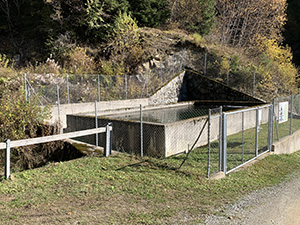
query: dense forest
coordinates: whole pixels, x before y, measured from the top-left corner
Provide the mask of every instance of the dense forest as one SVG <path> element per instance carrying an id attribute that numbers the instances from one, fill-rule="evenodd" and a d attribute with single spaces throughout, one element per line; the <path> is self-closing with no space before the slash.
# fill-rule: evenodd
<path id="1" fill-rule="evenodd" d="M 107 75 L 114 74 L 135 74 L 139 65 L 144 63 L 160 51 L 151 51 L 150 49 L 158 48 L 164 36 L 165 40 L 178 40 L 173 46 L 183 46 L 201 54 L 205 52 L 215 63 L 210 65 L 215 77 L 230 73 L 231 76 L 239 78 L 240 86 L 248 87 L 253 73 L 255 73 L 257 82 L 257 96 L 269 100 L 277 96 L 297 93 L 299 72 L 296 65 L 300 66 L 300 19 L 299 15 L 300 5 L 298 0 L 259 0 L 253 1 L 241 0 L 57 0 L 0 0 L 0 86 L 2 91 L 0 95 L 0 137 L 5 138 L 18 139 L 26 137 L 33 137 L 41 122 L 47 115 L 46 108 L 42 109 L 36 106 L 33 101 L 26 102 L 24 95 L 22 72 L 51 73 L 61 76 L 65 74 L 84 74 L 99 73 Z M 160 59 L 174 53 L 166 51 L 161 51 Z"/>
<path id="2" fill-rule="evenodd" d="M 251 47 L 255 45 L 254 40 L 259 36 L 289 44 L 293 49 L 295 63 L 299 64 L 299 18 L 298 14 L 300 6 L 299 2 L 295 0 L 261 0 L 250 3 L 246 1 L 226 0 L 149 0 L 145 1 L 137 0 L 65 0 L 0 0 L 0 52 L 23 62 L 21 63 L 46 60 L 50 54 L 57 60 L 63 59 L 68 51 L 78 46 L 96 49 L 100 52 L 109 43 L 113 42 L 124 29 L 133 29 L 139 27 L 155 27 L 165 30 L 179 28 L 191 33 L 197 32 L 201 35 L 208 35 L 212 30 L 214 34 L 218 33 L 218 42 L 235 47 Z"/>

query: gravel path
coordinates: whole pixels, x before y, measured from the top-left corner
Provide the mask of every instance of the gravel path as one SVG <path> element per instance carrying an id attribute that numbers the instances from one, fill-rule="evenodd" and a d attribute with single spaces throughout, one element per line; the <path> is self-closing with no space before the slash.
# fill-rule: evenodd
<path id="1" fill-rule="evenodd" d="M 206 220 L 206 224 L 213 225 L 221 224 L 244 225 L 255 225 L 259 224 L 270 225 L 293 225 L 300 224 L 300 174 L 293 176 L 291 180 L 285 182 L 273 187 L 253 192 L 242 199 L 220 211 L 221 216 L 211 216 Z"/>

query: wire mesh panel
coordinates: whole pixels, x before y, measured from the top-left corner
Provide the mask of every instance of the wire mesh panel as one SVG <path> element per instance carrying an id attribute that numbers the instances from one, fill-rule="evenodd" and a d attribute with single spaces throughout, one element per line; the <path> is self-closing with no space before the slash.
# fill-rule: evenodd
<path id="1" fill-rule="evenodd" d="M 300 94 L 293 96 L 293 115 L 292 120 L 293 118 L 292 125 L 292 132 L 294 132 L 298 130 L 300 130 Z"/>
<path id="2" fill-rule="evenodd" d="M 280 139 L 291 134 L 291 119 L 290 115 L 292 103 L 291 105 L 291 96 L 286 96 L 288 97 L 280 97 L 274 100 L 274 123 L 273 136 L 275 141 Z"/>
<path id="3" fill-rule="evenodd" d="M 257 128 L 258 133 L 257 138 L 258 136 L 257 144 L 258 150 L 258 154 L 260 154 L 268 150 L 269 131 L 270 132 L 272 132 L 268 129 L 270 129 L 269 124 L 271 118 L 270 117 L 270 110 L 272 106 L 268 106 L 261 108 L 257 109 L 258 111 L 258 130 Z"/>
<path id="4" fill-rule="evenodd" d="M 208 131 L 208 162 L 207 175 L 208 177 L 215 173 L 219 172 L 221 169 L 221 160 L 222 136 L 222 126 L 221 128 L 222 122 L 222 108 L 220 107 L 221 108 L 211 109 L 209 114 Z"/>
<path id="5" fill-rule="evenodd" d="M 267 106 L 258 107 L 251 109 L 242 110 L 234 112 L 226 113 L 227 128 L 225 128 L 227 133 L 226 141 L 227 157 L 227 171 L 229 172 L 250 160 L 269 150 L 270 137 L 269 133 L 271 132 L 270 127 L 270 115 L 271 105 L 265 105 Z"/>
<path id="6" fill-rule="evenodd" d="M 31 88 L 32 88 L 39 98 L 42 104 L 45 105 L 51 104 L 52 105 L 57 104 L 58 98 L 58 86 L 66 86 L 66 82 L 65 78 L 61 77 L 58 77 L 54 74 L 26 74 L 27 79 L 30 84 Z M 59 92 L 62 92 L 61 95 L 64 96 L 63 89 L 59 88 Z"/>
<path id="7" fill-rule="evenodd" d="M 143 126 L 144 146 L 145 152 L 150 152 L 149 149 L 154 148 L 153 152 L 161 152 L 159 153 L 166 157 L 187 152 L 193 148 L 207 144 L 207 132 L 202 130 L 207 118 L 208 109 L 200 108 L 190 104 L 188 105 L 182 105 L 176 107 L 172 106 L 155 110 L 143 111 Z M 160 145 L 162 147 L 154 147 Z"/>
<path id="8" fill-rule="evenodd" d="M 253 139 L 251 138 L 256 136 L 255 135 L 253 127 L 256 124 L 250 125 L 245 124 L 245 113 L 237 113 L 233 114 L 229 114 L 227 117 L 227 154 L 227 170 L 230 170 L 239 165 L 245 162 L 250 157 L 255 156 L 255 147 L 251 148 L 250 146 L 244 144 L 247 143 L 255 143 L 255 138 Z M 245 132 L 247 131 L 249 139 L 245 139 Z M 249 127 L 251 129 L 245 129 Z"/>
<path id="9" fill-rule="evenodd" d="M 68 75 L 68 83 L 61 88 L 64 89 L 64 93 L 65 93 L 61 98 L 64 102 L 65 103 L 69 103 L 65 101 L 67 100 L 69 96 L 70 102 L 70 103 L 89 102 L 93 102 L 97 100 L 98 98 L 98 76 L 96 75 Z"/>

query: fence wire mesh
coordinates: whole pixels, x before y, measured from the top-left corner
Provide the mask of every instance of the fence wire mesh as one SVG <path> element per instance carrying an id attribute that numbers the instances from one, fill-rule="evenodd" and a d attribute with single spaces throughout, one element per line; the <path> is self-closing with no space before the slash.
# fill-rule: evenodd
<path id="1" fill-rule="evenodd" d="M 208 126 L 208 142 L 207 155 L 208 153 L 207 177 L 209 177 L 213 174 L 217 173 L 221 170 L 221 166 L 222 144 L 222 109 L 221 107 L 219 108 L 211 109 L 209 113 L 209 118 L 208 116 L 209 121 Z"/>
<path id="2" fill-rule="evenodd" d="M 149 97 L 152 94 L 159 88 L 183 70 L 188 59 L 186 50 L 183 51 L 175 54 L 164 61 L 155 64 L 143 74 L 135 75 L 111 75 L 89 74 L 82 75 L 78 74 L 65 74 L 61 75 L 51 74 L 26 74 L 25 78 L 28 82 L 28 88 L 25 89 L 29 99 L 33 93 L 39 96 L 41 104 L 45 105 L 49 104 L 53 105 L 58 103 L 63 104 L 100 101 L 120 100 Z"/>
<path id="3" fill-rule="evenodd" d="M 300 94 L 293 96 L 293 100 L 292 121 L 293 119 L 292 124 L 292 132 L 294 132 L 298 130 L 300 130 Z"/>
<path id="4" fill-rule="evenodd" d="M 273 140 L 275 141 L 279 140 L 284 137 L 290 135 L 296 131 L 300 129 L 300 95 L 298 94 L 299 95 L 281 97 L 274 99 L 274 119 Z"/>
<path id="5" fill-rule="evenodd" d="M 270 105 L 267 106 L 259 107 L 248 110 L 237 111 L 233 113 L 226 115 L 227 125 L 226 129 L 227 135 L 226 139 L 227 167 L 227 171 L 230 171 L 261 154 L 268 150 L 269 144 L 269 134 L 270 130 L 269 126 L 270 120 Z"/>
<path id="6" fill-rule="evenodd" d="M 188 65 L 195 70 L 209 77 L 216 79 L 221 82 L 251 95 L 255 95 L 256 85 L 260 78 L 255 76 L 255 71 L 239 74 L 233 73 L 231 68 L 234 63 L 234 59 L 226 56 L 218 58 L 212 54 L 207 53 L 197 54 L 190 50 L 183 50 L 175 54 L 171 55 L 163 61 L 153 59 L 143 66 L 147 69 L 142 74 L 130 75 L 107 75 L 99 74 L 83 75 L 65 74 L 61 75 L 49 74 L 27 74 L 28 80 L 32 86 L 32 88 L 40 97 L 43 104 L 56 104 L 58 100 L 57 86 L 59 86 L 60 101 L 62 104 L 69 103 L 87 102 L 113 100 L 119 100 L 148 97 L 179 73 Z"/>

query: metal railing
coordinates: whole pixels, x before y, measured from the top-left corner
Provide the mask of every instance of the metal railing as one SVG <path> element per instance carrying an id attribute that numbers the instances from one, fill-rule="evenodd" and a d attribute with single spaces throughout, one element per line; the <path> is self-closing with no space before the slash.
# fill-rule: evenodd
<path id="1" fill-rule="evenodd" d="M 107 156 L 111 154 L 111 145 L 110 140 L 111 140 L 110 136 L 111 136 L 110 132 L 112 131 L 112 127 L 109 123 L 106 127 L 104 127 L 92 129 L 61 134 L 49 136 L 40 137 L 28 139 L 10 141 L 9 139 L 2 143 L 0 143 L 0 150 L 5 148 L 5 179 L 8 179 L 10 176 L 10 149 L 13 148 L 21 147 L 31 145 L 40 144 L 49 142 L 62 140 L 72 138 L 81 137 L 83 136 L 96 134 L 96 135 L 100 133 L 106 133 L 106 144 L 105 148 L 104 155 Z"/>

